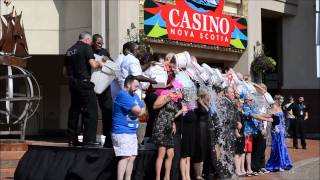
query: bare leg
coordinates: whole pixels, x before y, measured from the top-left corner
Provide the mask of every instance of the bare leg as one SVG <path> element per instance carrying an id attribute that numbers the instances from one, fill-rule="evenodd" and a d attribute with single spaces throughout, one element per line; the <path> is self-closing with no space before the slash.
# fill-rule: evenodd
<path id="1" fill-rule="evenodd" d="M 253 172 L 251 168 L 251 153 L 246 153 L 247 168 L 247 172 L 250 173 L 252 173 Z"/>
<path id="2" fill-rule="evenodd" d="M 217 144 L 216 143 L 215 148 L 217 160 L 221 159 L 220 158 L 220 146 L 221 145 Z"/>
<path id="3" fill-rule="evenodd" d="M 186 177 L 186 159 L 188 158 L 181 158 L 180 161 L 180 168 L 182 179 L 183 180 L 187 180 Z"/>
<path id="4" fill-rule="evenodd" d="M 122 157 L 122 158 L 118 163 L 117 178 L 117 180 L 122 180 L 124 179 L 124 175 L 126 171 L 129 160 L 130 157 Z"/>
<path id="5" fill-rule="evenodd" d="M 170 180 L 170 174 L 172 162 L 174 155 L 174 149 L 172 148 L 168 149 L 167 150 L 167 157 L 165 163 L 165 175 L 164 180 Z"/>
<path id="6" fill-rule="evenodd" d="M 125 180 L 131 180 L 131 176 L 133 168 L 134 162 L 136 156 L 133 156 L 129 157 L 129 158 L 127 166 L 125 173 Z"/>
<path id="7" fill-rule="evenodd" d="M 202 176 L 203 166 L 203 162 L 199 162 L 201 163 L 194 163 L 194 168 L 196 179 L 203 179 Z"/>
<path id="8" fill-rule="evenodd" d="M 191 180 L 190 171 L 190 159 L 192 158 L 188 157 L 187 156 L 186 163 L 186 176 L 187 180 Z"/>
<path id="9" fill-rule="evenodd" d="M 240 160 L 241 162 L 240 157 L 240 155 L 238 154 L 236 154 L 234 158 L 235 164 L 235 169 L 236 175 L 239 175 L 237 176 L 241 175 L 240 168 L 240 162 L 241 164 Z"/>
<path id="10" fill-rule="evenodd" d="M 246 173 L 245 168 L 245 153 L 243 153 L 242 155 L 241 153 L 240 160 L 240 170 L 242 174 L 245 174 Z"/>
<path id="11" fill-rule="evenodd" d="M 200 175 L 200 163 L 194 163 L 193 165 L 196 178 L 198 178 Z"/>
<path id="12" fill-rule="evenodd" d="M 156 162 L 156 180 L 160 180 L 161 170 L 163 161 L 165 157 L 166 149 L 165 147 L 159 147 L 158 150 L 158 154 Z"/>

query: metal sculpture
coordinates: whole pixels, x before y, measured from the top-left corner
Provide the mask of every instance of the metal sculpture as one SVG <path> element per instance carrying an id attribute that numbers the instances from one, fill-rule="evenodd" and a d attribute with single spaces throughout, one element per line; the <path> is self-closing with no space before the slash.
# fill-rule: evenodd
<path id="1" fill-rule="evenodd" d="M 11 13 L 6 15 L 1 16 L 2 35 L 0 41 L 0 126 L 0 135 L 20 135 L 20 140 L 25 140 L 25 134 L 27 121 L 32 117 L 37 110 L 41 99 L 40 94 L 40 88 L 38 83 L 32 73 L 25 69 L 26 65 L 26 59 L 32 57 L 29 56 L 27 44 L 21 17 L 22 17 L 22 11 L 18 16 L 14 8 Z"/>

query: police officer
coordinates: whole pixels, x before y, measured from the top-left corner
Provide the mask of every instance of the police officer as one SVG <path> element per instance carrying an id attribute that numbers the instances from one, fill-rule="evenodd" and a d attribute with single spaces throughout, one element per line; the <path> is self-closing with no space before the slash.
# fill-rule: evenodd
<path id="1" fill-rule="evenodd" d="M 303 124 L 304 126 L 304 121 L 308 119 L 309 115 L 307 107 L 304 102 L 304 97 L 300 96 L 298 99 L 298 102 L 296 102 L 290 105 L 288 109 L 288 111 L 292 111 L 295 118 L 292 123 L 292 129 L 293 147 L 296 149 L 298 149 L 298 138 L 297 140 L 298 135 L 300 135 L 301 141 L 301 145 L 303 149 L 306 149 L 306 143 L 304 135 L 304 129 Z"/>
<path id="2" fill-rule="evenodd" d="M 111 86 L 109 86 L 105 91 L 100 94 L 97 94 L 98 101 L 102 116 L 103 134 L 104 135 L 106 136 L 105 140 L 104 147 L 112 147 L 111 133 L 112 123 L 112 101 L 111 90 Z M 93 37 L 93 42 L 92 47 L 94 54 L 94 55 L 103 56 L 107 57 L 108 59 L 113 60 L 112 59 L 108 50 L 104 48 L 103 47 L 103 43 L 104 44 L 102 36 L 99 34 L 94 34 Z"/>
<path id="3" fill-rule="evenodd" d="M 69 85 L 71 97 L 71 105 L 69 111 L 68 123 L 68 127 L 70 135 L 70 145 L 80 145 L 77 137 L 79 132 L 78 127 L 80 114 L 81 114 L 83 127 L 84 129 L 83 135 L 83 139 L 84 145 L 99 145 L 96 141 L 96 134 L 98 114 L 96 95 L 93 89 L 94 88 L 94 84 L 90 82 L 91 74 L 91 69 L 97 69 L 102 67 L 102 63 L 95 60 L 92 48 L 91 49 L 92 39 L 92 35 L 88 32 L 82 32 L 79 36 L 79 41 L 76 42 L 72 47 L 68 49 L 65 56 L 64 73 L 69 79 Z"/>

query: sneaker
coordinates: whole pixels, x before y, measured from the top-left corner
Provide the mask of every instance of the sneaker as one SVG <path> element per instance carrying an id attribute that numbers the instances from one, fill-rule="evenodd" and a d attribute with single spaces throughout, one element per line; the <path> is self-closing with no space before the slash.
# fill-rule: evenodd
<path id="1" fill-rule="evenodd" d="M 260 171 L 264 173 L 265 174 L 267 174 L 271 172 L 267 170 L 268 169 L 262 168 Z"/>

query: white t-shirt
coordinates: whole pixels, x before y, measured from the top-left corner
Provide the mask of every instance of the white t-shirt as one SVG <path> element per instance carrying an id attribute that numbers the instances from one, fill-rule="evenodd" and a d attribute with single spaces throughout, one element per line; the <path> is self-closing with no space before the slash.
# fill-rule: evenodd
<path id="1" fill-rule="evenodd" d="M 127 54 L 129 55 L 124 56 L 122 62 L 120 66 L 121 71 L 120 80 L 121 88 L 125 87 L 124 86 L 124 82 L 125 78 L 129 75 L 138 76 L 143 74 L 143 72 L 139 61 L 136 57 L 131 54 Z M 140 98 L 141 100 L 141 92 L 142 94 L 141 88 L 137 90 L 136 93 Z"/>
<path id="2" fill-rule="evenodd" d="M 111 87 L 111 89 L 112 99 L 115 100 L 115 98 L 118 94 L 121 89 L 120 79 L 116 79 L 112 82 Z M 119 54 L 119 55 L 115 61 L 114 61 L 121 69 L 121 66 L 123 59 L 125 56 L 123 54 Z"/>

